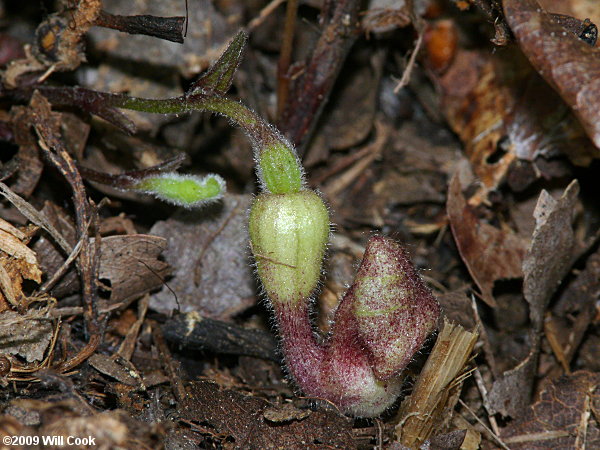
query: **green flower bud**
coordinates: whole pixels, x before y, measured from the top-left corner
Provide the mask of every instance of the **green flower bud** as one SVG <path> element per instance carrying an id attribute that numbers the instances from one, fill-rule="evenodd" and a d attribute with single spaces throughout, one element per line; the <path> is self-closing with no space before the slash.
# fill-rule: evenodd
<path id="1" fill-rule="evenodd" d="M 258 175 L 266 190 L 274 194 L 282 194 L 295 192 L 299 192 L 302 188 L 303 178 L 302 169 L 295 152 L 292 147 L 278 141 L 260 150 L 258 158 Z"/>
<path id="2" fill-rule="evenodd" d="M 313 191 L 303 190 L 298 192 L 281 195 L 275 194 L 262 194 L 256 197 L 251 209 L 249 224 L 249 230 L 252 248 L 260 278 L 271 302 L 275 304 L 294 304 L 307 301 L 317 285 L 321 274 L 321 266 L 329 234 L 329 220 L 328 211 L 322 199 Z"/>

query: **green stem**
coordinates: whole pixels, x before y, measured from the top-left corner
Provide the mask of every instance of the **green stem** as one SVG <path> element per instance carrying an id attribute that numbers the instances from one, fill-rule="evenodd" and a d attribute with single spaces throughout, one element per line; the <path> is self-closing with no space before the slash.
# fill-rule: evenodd
<path id="1" fill-rule="evenodd" d="M 276 194 L 299 192 L 304 186 L 304 176 L 302 167 L 295 151 L 291 145 L 276 129 L 247 107 L 240 103 L 215 93 L 206 94 L 200 93 L 182 97 L 161 100 L 119 96 L 110 97 L 112 106 L 151 113 L 174 114 L 195 111 L 203 111 L 215 113 L 227 117 L 243 129 L 249 137 L 253 145 L 257 167 L 257 171 L 263 190 Z"/>

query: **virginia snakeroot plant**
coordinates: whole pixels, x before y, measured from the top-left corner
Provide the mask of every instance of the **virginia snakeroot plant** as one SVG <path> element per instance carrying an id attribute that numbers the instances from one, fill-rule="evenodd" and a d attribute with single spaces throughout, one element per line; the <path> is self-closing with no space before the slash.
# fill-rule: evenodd
<path id="1" fill-rule="evenodd" d="M 331 333 L 325 337 L 319 336 L 312 327 L 310 317 L 310 302 L 319 282 L 330 227 L 328 210 L 320 196 L 306 187 L 303 169 L 292 145 L 273 127 L 243 105 L 224 96 L 229 87 L 240 60 L 246 37 L 240 32 L 217 62 L 192 87 L 184 97 L 164 100 L 152 100 L 105 94 L 104 100 L 113 106 L 157 113 L 179 113 L 192 110 L 210 111 L 227 117 L 244 130 L 252 142 L 257 173 L 261 188 L 252 205 L 249 218 L 250 243 L 259 275 L 275 317 L 287 369 L 293 380 L 305 395 L 331 401 L 348 414 L 365 417 L 377 416 L 394 403 L 400 392 L 403 370 L 436 326 L 440 308 L 431 293 L 424 285 L 402 247 L 391 239 L 379 236 L 370 238 L 354 283 L 343 297 L 336 311 Z M 150 190 L 158 186 L 172 197 L 179 196 L 159 177 L 142 182 L 138 187 Z"/>

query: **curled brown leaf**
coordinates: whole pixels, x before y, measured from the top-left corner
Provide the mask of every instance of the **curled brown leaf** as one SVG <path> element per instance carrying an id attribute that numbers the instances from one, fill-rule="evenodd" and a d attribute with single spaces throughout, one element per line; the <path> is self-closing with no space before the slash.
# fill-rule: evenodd
<path id="1" fill-rule="evenodd" d="M 600 51 L 590 46 L 556 22 L 540 5 L 536 0 L 505 0 L 504 5 L 505 16 L 522 50 L 531 63 L 547 82 L 551 84 L 575 113 L 596 147 L 600 147 Z M 596 151 L 596 157 L 600 156 Z"/>

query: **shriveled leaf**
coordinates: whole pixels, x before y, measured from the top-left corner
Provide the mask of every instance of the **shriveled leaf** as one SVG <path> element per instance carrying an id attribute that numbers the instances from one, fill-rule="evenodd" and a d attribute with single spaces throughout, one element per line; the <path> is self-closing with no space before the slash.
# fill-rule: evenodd
<path id="1" fill-rule="evenodd" d="M 19 147 L 18 153 L 15 157 L 15 161 L 18 165 L 18 170 L 16 178 L 11 184 L 11 190 L 26 197 L 30 196 L 34 190 L 42 174 L 43 164 L 37 148 L 37 140 L 29 126 L 29 122 L 26 119 L 27 107 L 21 106 L 16 106 L 11 109 L 11 121 L 15 142 Z"/>
<path id="2" fill-rule="evenodd" d="M 478 51 L 459 49 L 450 67 L 438 80 L 441 96 L 442 110 L 452 128 L 459 136 L 465 147 L 465 151 L 475 173 L 481 181 L 481 187 L 470 203 L 480 203 L 490 190 L 497 188 L 510 174 L 517 161 L 521 159 L 533 162 L 539 157 L 551 158 L 563 153 L 577 164 L 587 164 L 595 150 L 577 120 L 557 93 L 540 78 L 520 52 L 515 49 L 493 54 L 487 51 Z M 548 170 L 542 166 L 525 174 L 520 173 L 518 182 L 513 178 L 511 185 L 520 190 L 535 181 L 538 173 L 549 177 Z"/>
<path id="3" fill-rule="evenodd" d="M 597 295 L 600 291 L 600 249 L 598 249 L 587 259 L 585 267 L 567 287 L 562 291 L 552 310 L 553 316 L 552 323 L 556 332 L 556 338 L 566 362 L 569 363 L 576 354 L 590 324 L 594 319 L 596 312 L 596 303 Z M 600 363 L 600 359 L 594 358 L 593 351 L 591 357 Z M 586 357 L 585 353 L 582 349 L 581 354 Z"/>
<path id="4" fill-rule="evenodd" d="M 488 397 L 492 412 L 498 412 L 505 416 L 516 418 L 521 416 L 530 403 L 532 392 L 532 388 L 537 366 L 539 350 L 539 345 L 532 346 L 530 354 L 514 368 L 503 373 L 501 377 L 494 381 L 493 385 Z"/>
<path id="5" fill-rule="evenodd" d="M 391 31 L 395 29 L 404 27 L 411 24 L 409 4 L 403 0 L 375 0 L 368 3 L 368 8 L 364 13 L 361 20 L 362 28 L 368 33 L 383 33 Z"/>
<path id="6" fill-rule="evenodd" d="M 509 424 L 503 431 L 501 438 L 511 449 L 584 448 L 600 448 L 600 429 L 593 417 L 593 408 L 597 407 L 600 397 L 599 387 L 600 383 L 600 378 L 598 374 L 585 371 L 580 371 L 553 381 L 540 395 L 540 399 L 528 409 L 527 413 L 519 421 Z"/>
<path id="7" fill-rule="evenodd" d="M 515 153 L 498 150 L 501 140 L 505 134 L 504 122 L 511 110 L 515 107 L 516 99 L 512 91 L 511 80 L 500 76 L 504 72 L 498 60 L 482 52 L 460 50 L 456 55 L 452 64 L 440 80 L 442 109 L 451 126 L 464 143 L 466 153 L 475 173 L 479 177 L 486 188 L 493 189 L 501 182 L 515 157 Z M 508 58 L 509 64 L 517 66 L 511 68 L 512 79 L 518 77 L 518 63 L 512 64 L 513 58 Z"/>
<path id="8" fill-rule="evenodd" d="M 496 302 L 493 297 L 494 282 L 498 280 L 519 278 L 524 275 L 521 268 L 526 250 L 526 243 L 514 233 L 506 230 L 499 229 L 479 219 L 462 194 L 460 179 L 458 173 L 453 176 L 450 183 L 448 195 L 447 212 L 455 240 L 462 258 L 474 280 L 480 288 L 483 300 L 491 306 L 495 306 Z"/>
<path id="9" fill-rule="evenodd" d="M 42 270 L 48 276 L 52 276 L 60 269 L 66 258 L 65 254 L 65 250 L 60 247 L 53 238 L 44 233 L 40 237 L 32 246 L 38 256 Z M 72 248 L 76 245 L 76 233 L 74 225 L 67 211 L 50 202 L 46 202 L 42 208 L 41 213 L 44 218 L 62 237 L 65 246 Z M 50 291 L 52 296 L 59 298 L 74 292 L 79 288 L 79 277 L 76 270 L 73 267 L 60 279 Z"/>
<path id="10" fill-rule="evenodd" d="M 523 263 L 524 283 L 523 287 L 524 295 L 530 306 L 530 316 L 536 330 L 540 330 L 546 307 L 551 297 L 568 271 L 573 261 L 575 238 L 572 225 L 573 215 L 579 189 L 578 183 L 575 179 L 567 188 L 559 200 L 553 198 L 544 190 L 540 195 L 534 214 L 536 221 L 536 226 L 528 252 Z"/>
<path id="11" fill-rule="evenodd" d="M 554 21 L 536 0 L 504 0 L 503 5 L 506 18 L 522 50 L 536 70 L 550 83 L 573 110 L 595 145 L 600 149 L 600 56 L 600 50 L 592 47 Z M 600 157 L 600 150 L 597 149 L 593 157 Z"/>
<path id="12" fill-rule="evenodd" d="M 14 306 L 21 305 L 26 296 L 22 291 L 22 284 L 24 279 L 32 280 L 40 284 L 42 273 L 38 265 L 35 252 L 26 245 L 30 237 L 22 232 L 0 218 L 0 299 L 5 299 Z"/>
<path id="13" fill-rule="evenodd" d="M 53 333 L 53 329 L 52 322 L 47 319 L 45 311 L 28 310 L 25 314 L 20 314 L 15 311 L 8 310 L 0 313 L 0 354 L 5 354 L 18 355 L 24 358 L 29 362 L 41 361 L 51 341 Z"/>
<path id="14" fill-rule="evenodd" d="M 131 368 L 119 363 L 120 361 L 99 353 L 93 355 L 88 359 L 88 363 L 102 374 L 109 376 L 128 386 L 143 388 L 139 374 Z"/>
<path id="15" fill-rule="evenodd" d="M 99 278 L 110 281 L 111 293 L 110 298 L 111 302 L 126 302 L 139 297 L 146 293 L 163 286 L 166 278 L 170 272 L 169 264 L 158 259 L 167 245 L 166 239 L 156 236 L 139 234 L 135 235 L 110 236 L 101 239 L 101 254 L 99 272 Z"/>
<path id="16" fill-rule="evenodd" d="M 524 282 L 523 288 L 525 299 L 529 302 L 532 327 L 529 334 L 530 348 L 529 355 L 514 368 L 506 372 L 494 382 L 489 398 L 492 408 L 506 416 L 517 417 L 525 410 L 532 393 L 539 352 L 540 340 L 544 314 L 549 301 L 573 262 L 574 234 L 571 224 L 574 206 L 577 199 L 578 187 L 577 181 L 573 181 L 559 200 L 553 199 L 546 191 L 542 191 L 535 210 L 536 226 L 529 249 L 523 262 Z M 519 392 L 518 396 L 513 393 Z"/>
<path id="17" fill-rule="evenodd" d="M 587 18 L 596 25 L 600 23 L 600 3 L 593 0 L 539 0 L 540 5 L 549 12 L 570 16 L 583 22 Z"/>

